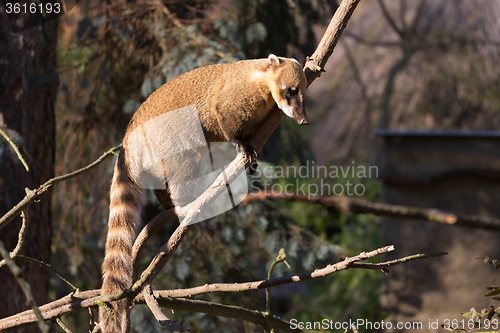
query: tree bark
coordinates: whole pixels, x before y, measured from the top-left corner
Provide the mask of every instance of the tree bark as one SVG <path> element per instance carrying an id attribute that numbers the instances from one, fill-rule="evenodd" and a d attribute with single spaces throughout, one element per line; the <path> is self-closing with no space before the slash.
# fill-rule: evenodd
<path id="1" fill-rule="evenodd" d="M 27 172 L 8 143 L 0 137 L 0 217 L 25 196 L 25 187 L 33 189 L 54 176 L 55 136 L 55 117 L 54 110 L 58 81 L 56 66 L 57 20 L 51 21 L 43 25 L 15 33 L 11 31 L 4 5 L 0 9 L 0 88 L 0 126 L 16 144 L 31 170 Z M 49 188 L 29 210 L 30 222 L 27 232 L 24 246 L 20 254 L 50 262 L 50 244 L 52 232 L 51 221 L 51 192 Z M 0 305 L 0 319 L 27 309 L 24 294 L 8 268 L 5 266 L 0 269 L 0 294 L 2 298 Z M 22 260 L 16 260 L 33 291 L 35 301 L 39 304 L 47 303 L 48 283 L 48 269 Z M 18 217 L 0 230 L 0 238 L 5 244 L 8 251 L 12 251 L 16 245 L 22 219 Z M 22 330 L 22 332 L 38 332 L 38 328 L 34 326 Z"/>

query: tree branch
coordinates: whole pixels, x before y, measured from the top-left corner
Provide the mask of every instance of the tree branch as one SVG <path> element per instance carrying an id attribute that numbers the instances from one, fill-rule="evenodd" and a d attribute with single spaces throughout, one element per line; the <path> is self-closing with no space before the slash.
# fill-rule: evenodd
<path id="1" fill-rule="evenodd" d="M 297 332 L 312 333 L 318 331 L 303 329 L 292 329 L 291 324 L 287 321 L 274 316 L 269 316 L 264 312 L 254 310 L 250 310 L 236 306 L 226 305 L 200 300 L 195 300 L 166 298 L 162 298 L 158 300 L 160 305 L 178 311 L 186 311 L 209 314 L 210 315 L 236 319 L 249 322 L 263 327 L 270 326 L 270 327 L 288 332 Z M 142 303 L 143 299 L 138 299 L 137 302 Z"/>
<path id="2" fill-rule="evenodd" d="M 378 0 L 380 6 L 382 10 L 384 16 L 389 24 L 400 37 L 403 37 L 406 32 L 406 31 L 399 28 L 396 23 L 393 19 L 391 15 L 389 14 L 388 10 L 385 5 L 383 0 Z M 405 26 L 403 21 L 403 27 Z"/>
<path id="3" fill-rule="evenodd" d="M 56 319 L 56 323 L 60 326 L 63 331 L 67 333 L 72 333 L 72 332 L 67 326 L 61 319 L 62 318 L 58 317 Z"/>
<path id="4" fill-rule="evenodd" d="M 157 232 L 160 228 L 169 222 L 178 218 L 175 213 L 175 209 L 171 208 L 171 209 L 164 211 L 151 220 L 147 224 L 141 231 L 137 237 L 134 243 L 132 251 L 134 280 L 136 279 L 140 254 L 144 246 L 153 234 Z"/>
<path id="5" fill-rule="evenodd" d="M 75 291 L 79 290 L 78 289 L 78 288 L 66 279 L 58 270 L 54 269 L 51 265 L 44 262 L 40 260 L 22 255 L 19 255 L 15 258 L 25 260 L 39 265 L 43 267 L 45 267 L 55 273 L 58 277 Z"/>
<path id="6" fill-rule="evenodd" d="M 333 51 L 349 20 L 357 6 L 360 0 L 343 0 L 338 7 L 317 48 L 311 57 L 306 62 L 304 70 L 309 86 L 316 78 L 320 76 L 325 67 L 327 61 L 333 52 Z"/>
<path id="7" fill-rule="evenodd" d="M 21 269 L 15 264 L 14 260 L 10 258 L 9 252 L 5 248 L 4 244 L 0 239 L 0 254 L 5 260 L 7 265 L 16 279 L 25 294 L 26 300 L 27 305 L 32 308 L 36 318 L 36 320 L 40 329 L 43 333 L 48 333 L 50 329 L 49 325 L 45 322 L 35 301 L 32 293 L 31 288 L 27 281 L 25 280 Z"/>
<path id="8" fill-rule="evenodd" d="M 22 221 L 22 225 L 18 234 L 18 242 L 16 246 L 12 252 L 10 252 L 9 257 L 13 259 L 17 257 L 24 243 L 26 232 L 29 222 L 28 209 L 25 210 L 21 212 Z M 3 259 L 0 262 L 0 267 L 4 266 L 7 260 Z"/>
<path id="9" fill-rule="evenodd" d="M 382 269 L 410 261 L 440 256 L 446 254 L 442 252 L 430 254 L 419 254 L 390 261 L 377 264 L 357 262 L 394 250 L 394 246 L 388 246 L 368 252 L 364 252 L 355 257 L 347 258 L 342 261 L 311 272 L 265 280 L 241 283 L 211 284 L 187 289 L 154 291 L 153 295 L 158 301 L 160 305 L 176 310 L 204 313 L 246 320 L 245 318 L 250 317 L 250 322 L 261 325 L 265 312 L 253 311 L 236 307 L 232 307 L 201 301 L 191 301 L 178 298 L 190 297 L 207 293 L 220 292 L 237 292 L 270 288 L 284 284 L 295 283 L 321 277 L 352 268 L 375 269 Z M 39 307 L 44 319 L 50 320 L 80 309 L 94 306 L 106 300 L 108 295 L 100 297 L 100 290 L 89 291 L 72 293 L 58 300 Z M 32 310 L 29 310 L 0 320 L 0 331 L 9 332 L 36 323 L 36 318 Z M 286 322 L 276 317 L 271 317 L 270 322 L 273 328 L 281 329 Z M 134 300 L 135 303 L 145 303 L 144 296 L 139 294 Z M 210 309 L 212 305 L 224 311 L 220 313 L 216 310 Z"/>
<path id="10" fill-rule="evenodd" d="M 152 289 L 151 284 L 147 283 L 143 288 L 142 295 L 147 305 L 159 323 L 171 333 L 180 333 L 188 331 L 188 330 L 179 325 L 170 319 L 164 314 L 159 305 L 153 293 Z"/>
<path id="11" fill-rule="evenodd" d="M 59 317 L 67 313 L 91 306 L 95 306 L 96 304 L 94 300 L 99 298 L 100 290 L 91 290 L 93 291 L 77 292 L 73 292 L 66 296 L 60 299 L 44 305 L 40 306 L 39 309 L 44 319 L 49 320 Z M 35 324 L 37 320 L 33 310 L 27 310 L 9 317 L 0 319 L 0 330 L 2 333 L 12 331 Z"/>
<path id="12" fill-rule="evenodd" d="M 367 263 L 355 262 L 350 265 L 350 267 L 355 268 L 359 268 L 375 270 L 381 269 L 385 272 L 387 272 L 386 268 L 401 264 L 412 261 L 431 258 L 439 257 L 449 254 L 446 252 L 435 252 L 437 253 L 422 254 L 418 254 L 397 259 L 381 263 Z"/>
<path id="13" fill-rule="evenodd" d="M 270 267 L 268 273 L 268 277 L 266 279 L 271 280 L 274 269 L 278 263 L 283 262 L 289 267 L 288 263 L 286 261 L 286 256 L 285 249 L 281 248 L 277 257 L 273 262 Z M 271 300 L 270 289 L 266 287 L 266 310 L 268 314 L 271 314 Z"/>
<path id="14" fill-rule="evenodd" d="M 13 219 L 23 211 L 27 209 L 33 201 L 49 188 L 52 185 L 58 182 L 71 178 L 80 174 L 92 168 L 101 163 L 104 159 L 113 154 L 120 149 L 121 145 L 112 148 L 99 157 L 97 160 L 85 167 L 71 173 L 57 177 L 51 179 L 46 182 L 37 189 L 33 190 L 26 189 L 27 195 L 15 206 L 8 212 L 0 218 L 0 230 Z"/>
<path id="15" fill-rule="evenodd" d="M 257 281 L 238 283 L 223 283 L 209 284 L 192 288 L 172 290 L 167 290 L 158 292 L 158 296 L 165 298 L 169 297 L 174 298 L 190 297 L 208 293 L 219 292 L 237 292 L 253 290 L 265 289 L 287 284 L 300 282 L 326 276 L 344 270 L 358 266 L 352 266 L 355 261 L 368 259 L 376 256 L 380 254 L 393 251 L 394 247 L 391 245 L 366 253 L 364 252 L 355 257 L 347 258 L 340 262 L 309 272 L 281 277 L 277 278 Z"/>
<path id="16" fill-rule="evenodd" d="M 368 214 L 372 214 L 378 216 L 386 216 L 417 219 L 445 224 L 470 227 L 491 230 L 500 230 L 500 220 L 492 218 L 488 218 L 447 212 L 433 208 L 425 208 L 379 203 L 375 203 L 361 199 L 357 199 L 344 196 L 325 196 L 288 194 L 284 193 L 276 194 L 269 192 L 262 191 L 248 194 L 242 202 L 249 203 L 254 201 L 277 200 L 300 201 L 334 207 L 345 212 Z"/>
<path id="17" fill-rule="evenodd" d="M 351 32 L 345 32 L 345 36 L 351 38 L 359 43 L 369 46 L 376 47 L 383 47 L 387 48 L 392 47 L 400 47 L 402 46 L 402 42 L 398 41 L 371 41 L 367 40 L 360 36 Z"/>
<path id="18" fill-rule="evenodd" d="M 11 146 L 14 151 L 23 165 L 26 171 L 29 172 L 29 168 L 27 164 L 19 150 L 15 143 L 12 140 L 7 134 L 7 133 L 0 128 L 0 133 L 4 138 Z"/>
<path id="19" fill-rule="evenodd" d="M 184 311 L 197 312 L 249 321 L 258 325 L 264 325 L 264 320 L 268 320 L 272 327 L 293 332 L 313 332 L 315 331 L 297 330 L 290 330 L 290 324 L 283 320 L 273 316 L 268 319 L 264 313 L 257 311 L 248 310 L 240 307 L 217 304 L 204 301 L 166 298 L 162 298 L 157 291 L 154 294 L 156 298 L 160 298 L 160 305 L 175 310 Z M 67 313 L 75 311 L 84 308 L 94 306 L 104 300 L 105 296 L 94 296 L 100 294 L 100 290 L 93 290 L 78 295 L 82 298 L 89 297 L 86 299 L 81 299 L 75 302 L 68 302 L 57 307 L 52 306 L 53 303 L 60 303 L 60 300 L 40 307 L 43 314 L 43 318 L 47 320 L 57 318 Z M 0 331 L 7 333 L 28 326 L 33 325 L 36 321 L 33 311 L 29 310 L 0 320 Z M 137 303 L 141 304 L 145 303 L 144 296 L 139 294 L 136 299 Z"/>

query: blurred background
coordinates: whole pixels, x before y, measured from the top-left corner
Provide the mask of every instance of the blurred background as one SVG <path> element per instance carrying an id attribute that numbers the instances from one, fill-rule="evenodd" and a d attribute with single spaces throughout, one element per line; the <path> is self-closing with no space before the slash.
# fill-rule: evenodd
<path id="1" fill-rule="evenodd" d="M 430 184 L 387 184 L 388 174 L 397 170 L 400 162 L 409 159 L 403 154 L 422 143 L 409 143 L 390 161 L 388 152 L 404 131 L 454 131 L 458 138 L 464 130 L 493 137 L 500 124 L 500 25 L 500 2 L 483 0 L 448 1 L 362 0 L 322 74 L 307 91 L 308 129 L 286 118 L 259 154 L 260 167 L 316 165 L 343 167 L 378 167 L 377 174 L 367 177 L 347 173 L 325 178 L 264 175 L 252 179 L 253 186 L 293 183 L 296 189 L 305 184 L 362 184 L 363 199 L 437 208 L 440 200 L 419 200 L 433 193 L 453 195 Z M 55 46 L 47 52 L 59 76 L 52 83 L 53 107 L 55 174 L 62 175 L 87 165 L 111 147 L 120 143 L 131 115 L 152 92 L 173 77 L 200 66 L 267 56 L 271 53 L 296 58 L 302 63 L 315 49 L 338 4 L 332 0 L 95 1 L 81 0 L 74 8 L 57 20 L 58 27 L 47 37 Z M 156 281 L 154 289 L 183 288 L 218 282 L 240 282 L 264 279 L 280 248 L 285 248 L 291 268 L 278 264 L 274 276 L 310 271 L 352 255 L 413 237 L 412 233 L 388 235 L 377 216 L 341 212 L 333 208 L 305 203 L 268 201 L 244 205 L 195 226 Z M 45 246 L 50 249 L 44 259 L 81 290 L 99 288 L 108 213 L 108 194 L 114 162 L 110 159 L 87 173 L 54 186 L 52 190 L 52 212 L 45 226 L 52 229 Z M 341 322 L 360 318 L 372 321 L 437 318 L 439 308 L 451 305 L 445 297 L 437 297 L 435 309 L 424 315 L 425 303 L 410 301 L 412 308 L 400 308 L 404 302 L 381 271 L 350 270 L 312 281 L 272 289 L 272 312 L 288 320 L 319 321 L 325 318 Z M 193 332 L 263 332 L 262 328 L 241 321 L 177 311 L 172 319 L 185 321 Z M 243 293 L 203 295 L 200 299 L 265 310 L 264 290 Z M 146 308 L 138 305 L 132 311 L 132 328 L 143 333 L 161 330 Z M 50 278 L 44 302 L 66 296 L 72 289 L 54 274 L 41 269 L 41 279 Z M 149 242 L 141 262 L 143 269 L 177 225 L 170 222 Z M 63 317 L 75 333 L 87 331 L 88 312 L 80 311 Z M 480 170 L 498 171 L 496 141 L 491 149 L 480 151 L 494 162 L 483 161 Z M 148 221 L 162 210 L 150 192 L 142 221 Z M 487 232 L 469 240 L 468 246 L 495 241 L 498 234 Z M 463 212 L 494 217 L 496 213 L 478 204 Z M 473 298 L 467 298 L 467 305 L 484 296 L 482 282 L 474 281 Z M 447 145 L 430 157 L 423 154 L 416 164 L 438 159 L 448 151 Z M 395 253 L 396 258 L 426 250 L 415 240 L 415 247 Z M 481 303 L 451 311 L 450 316 L 475 307 L 488 306 Z M 475 186 L 459 190 L 476 198 L 477 181 Z M 469 143 L 450 143 L 457 153 Z M 483 195 L 494 206 L 489 195 L 497 190 L 493 185 Z M 411 230 L 419 230 L 426 222 L 411 222 Z M 417 177 L 422 170 L 406 170 L 406 175 Z M 398 190 L 414 193 L 403 201 Z M 444 243 L 436 239 L 437 246 L 439 251 L 448 250 Z M 489 254 L 480 252 L 466 255 L 469 263 L 473 257 Z M 14 160 L 2 143 L 5 151 L 0 157 Z M 481 180 L 486 184 L 500 180 L 496 177 Z M 402 289 L 413 288 L 402 278 Z M 434 143 L 427 144 L 424 153 L 433 149 Z M 471 154 L 464 160 L 473 161 L 478 155 Z M 463 207 L 455 201 L 448 209 Z M 468 152 L 475 152 L 477 146 L 469 145 Z M 446 165 L 461 164 L 452 158 Z M 425 229 L 424 238 L 434 231 Z M 456 277 L 458 271 L 445 270 Z M 15 232 L 9 237 L 15 245 Z M 38 83 L 45 88 L 52 82 Z M 14 140 L 22 147 L 23 139 Z"/>

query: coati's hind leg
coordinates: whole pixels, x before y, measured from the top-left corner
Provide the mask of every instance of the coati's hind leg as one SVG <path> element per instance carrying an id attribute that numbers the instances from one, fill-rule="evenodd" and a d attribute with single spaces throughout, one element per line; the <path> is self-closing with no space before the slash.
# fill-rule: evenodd
<path id="1" fill-rule="evenodd" d="M 170 193 L 168 189 L 164 190 L 165 189 L 158 190 L 160 189 L 157 189 L 153 191 L 158 200 L 163 207 L 167 210 L 175 206 L 171 198 Z"/>

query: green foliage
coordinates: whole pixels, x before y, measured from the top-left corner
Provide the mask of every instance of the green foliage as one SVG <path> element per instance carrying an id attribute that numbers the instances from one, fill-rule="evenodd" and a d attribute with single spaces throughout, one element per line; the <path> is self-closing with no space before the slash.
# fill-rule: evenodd
<path id="1" fill-rule="evenodd" d="M 497 319 L 492 319 L 496 313 L 498 317 L 498 311 L 500 311 L 500 308 L 496 309 L 492 306 L 488 311 L 488 309 L 484 309 L 478 312 L 473 308 L 466 312 L 461 315 L 465 318 L 461 320 L 455 320 L 451 321 L 448 325 L 442 325 L 443 328 L 451 332 L 474 332 L 493 333 L 498 332 L 500 325 Z"/>
<path id="2" fill-rule="evenodd" d="M 491 265 L 495 267 L 495 269 L 498 269 L 500 266 L 500 262 L 497 261 L 499 260 L 493 259 L 495 260 L 490 259 L 487 255 L 485 258 L 481 258 L 484 259 L 484 263 L 487 264 Z"/>
<path id="3" fill-rule="evenodd" d="M 496 308 L 492 305 L 489 309 L 482 309 L 479 313 L 475 308 L 471 308 L 469 311 L 462 314 L 465 319 L 461 321 L 454 321 L 447 327 L 442 327 L 452 332 L 497 332 L 500 328 L 500 324 L 499 320 L 500 316 L 500 307 Z M 493 300 L 500 301 L 500 296 L 496 296 L 500 294 L 500 287 L 496 286 L 485 286 L 489 292 L 485 294 L 485 297 L 491 297 Z M 496 259 L 491 259 L 487 256 L 484 258 L 476 258 L 479 259 L 483 259 L 485 264 L 491 265 L 498 269 L 500 265 Z M 485 330 L 493 329 L 493 331 L 485 331 Z"/>
<path id="4" fill-rule="evenodd" d="M 490 297 L 496 301 L 500 301 L 500 296 L 498 296 L 500 293 L 500 287 L 496 286 L 485 286 L 488 291 L 489 289 L 489 292 L 485 294 L 486 297 Z M 497 269 L 500 267 L 500 263 L 496 259 L 492 260 L 487 255 L 484 259 L 484 263 L 487 264 L 491 265 Z"/>

